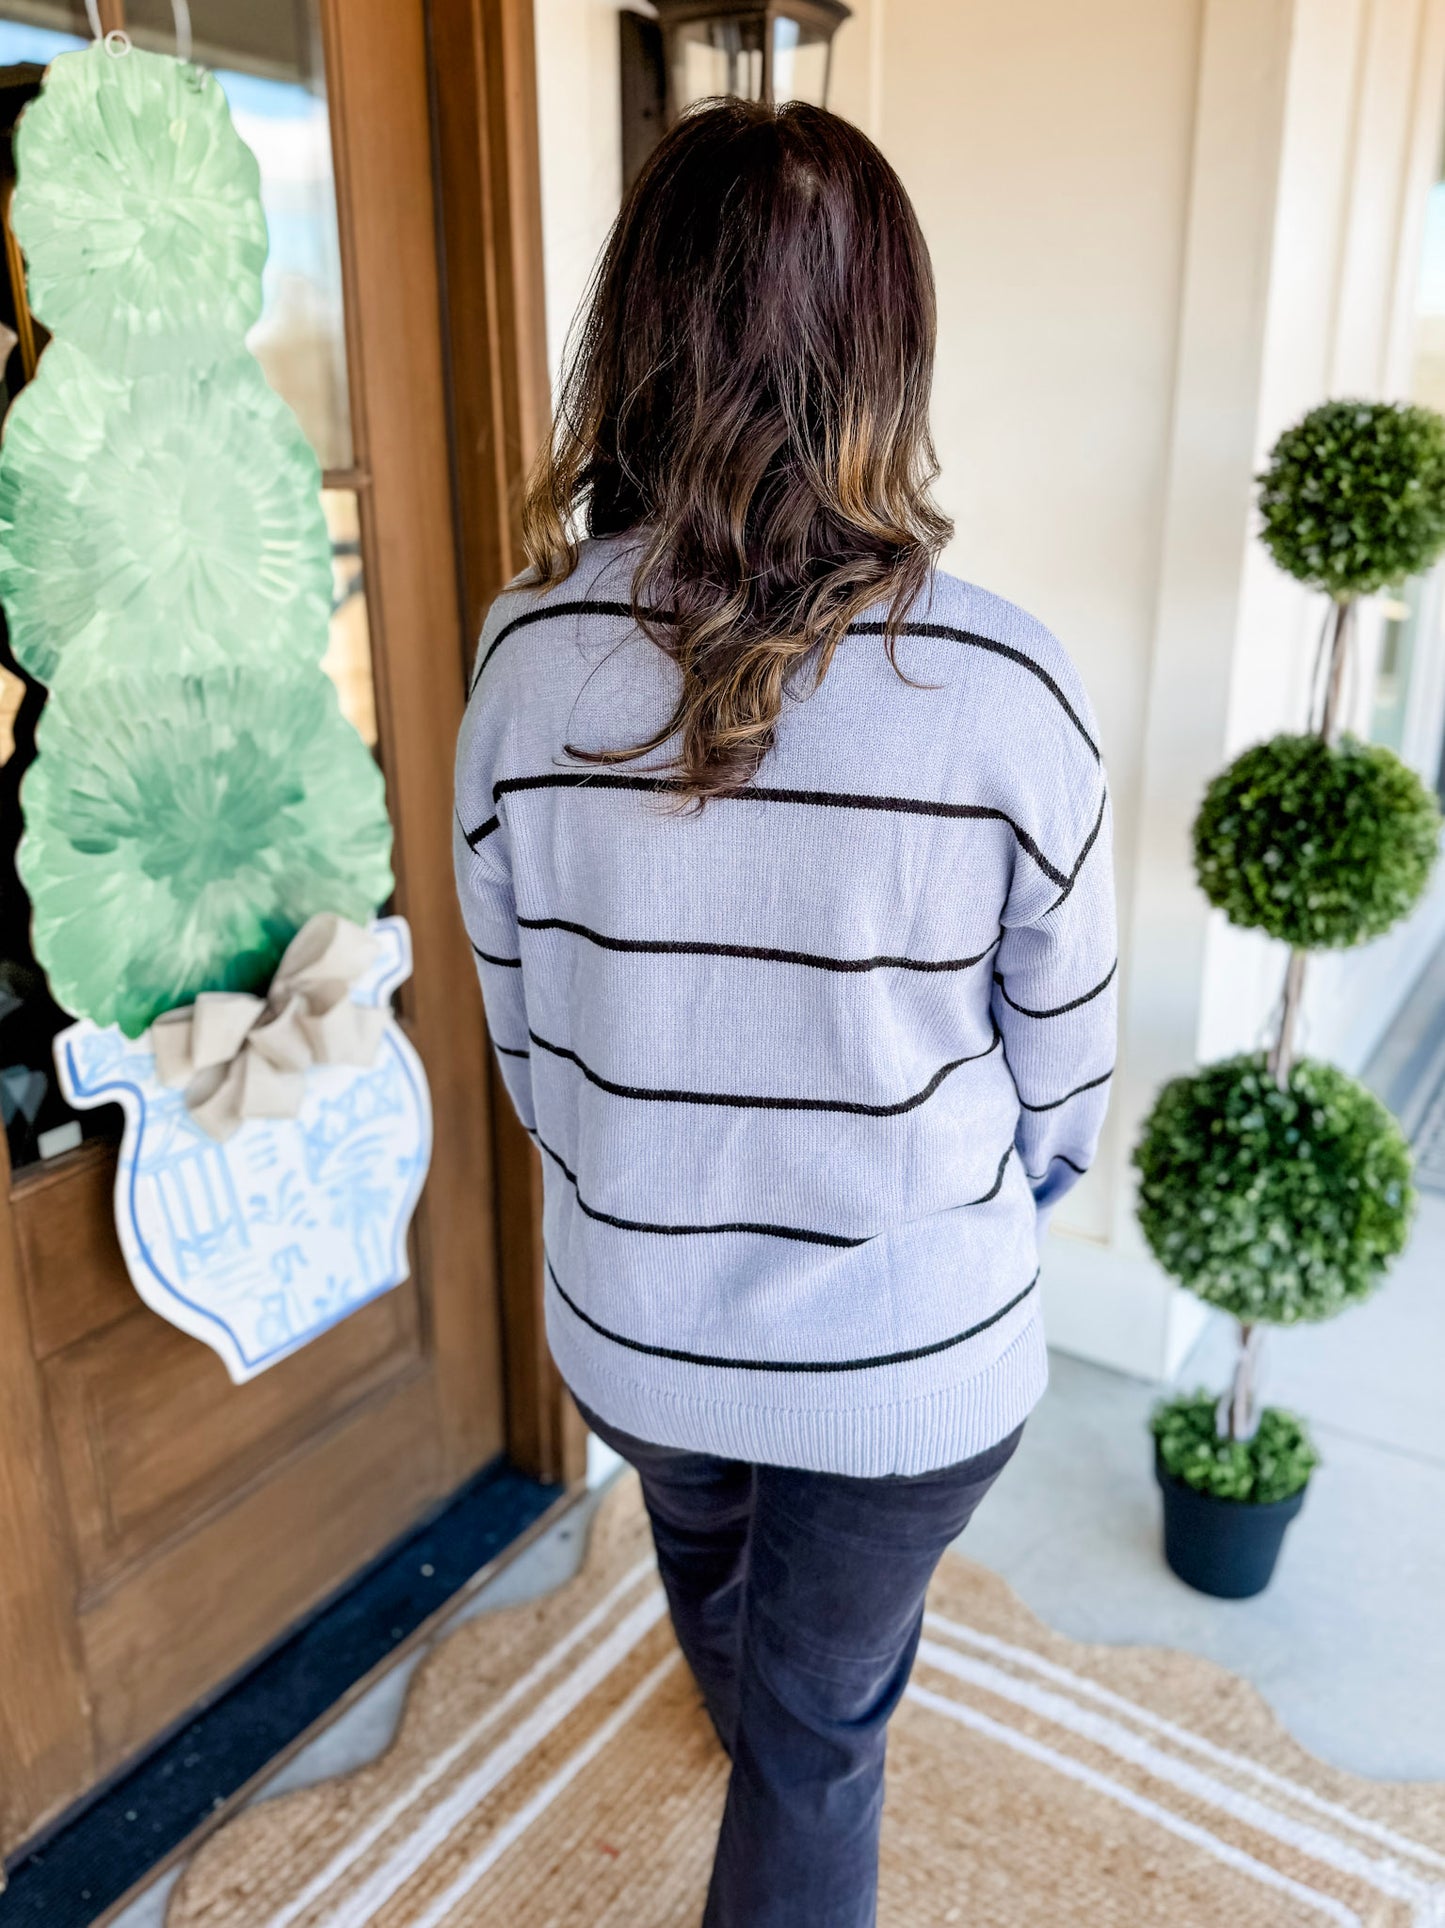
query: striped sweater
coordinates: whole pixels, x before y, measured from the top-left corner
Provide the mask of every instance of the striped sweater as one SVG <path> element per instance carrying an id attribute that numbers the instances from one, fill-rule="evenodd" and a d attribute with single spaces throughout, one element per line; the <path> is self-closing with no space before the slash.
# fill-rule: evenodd
<path id="1" fill-rule="evenodd" d="M 584 1403 L 634 1437 L 729 1457 L 864 1476 L 918 1474 L 981 1451 L 1021 1423 L 1047 1380 L 1038 1291 L 1040 1219 L 1090 1163 L 1106 1104 L 1114 1051 L 1116 958 L 1108 799 L 1094 723 L 1076 672 L 1048 630 L 1013 606 L 940 572 L 899 640 L 900 679 L 885 660 L 880 609 L 853 625 L 821 686 L 789 702 L 756 782 L 689 815 L 670 796 L 666 751 L 620 766 L 578 764 L 563 746 L 627 747 L 651 735 L 672 711 L 677 669 L 628 617 L 632 548 L 615 537 L 586 543 L 572 577 L 549 590 L 514 584 L 488 613 L 457 758 L 455 874 L 494 1042 L 511 1096 L 543 1159 L 547 1332 L 561 1372 Z"/>

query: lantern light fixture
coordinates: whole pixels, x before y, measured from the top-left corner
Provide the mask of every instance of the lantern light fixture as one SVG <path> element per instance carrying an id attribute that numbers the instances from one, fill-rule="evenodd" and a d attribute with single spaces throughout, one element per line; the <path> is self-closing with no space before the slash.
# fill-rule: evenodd
<path id="1" fill-rule="evenodd" d="M 670 125 L 691 103 L 722 94 L 768 102 L 805 101 L 820 107 L 827 105 L 833 36 L 852 9 L 838 0 L 724 0 L 654 0 L 663 44 L 667 121 Z"/>

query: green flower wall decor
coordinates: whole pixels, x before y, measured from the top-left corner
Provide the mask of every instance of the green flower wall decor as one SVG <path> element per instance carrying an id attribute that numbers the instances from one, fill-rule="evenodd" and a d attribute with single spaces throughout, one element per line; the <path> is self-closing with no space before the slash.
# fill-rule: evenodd
<path id="1" fill-rule="evenodd" d="M 30 304 L 49 330 L 118 374 L 203 365 L 240 350 L 245 333 L 261 312 L 261 278 L 267 247 L 256 160 L 234 129 L 223 91 L 212 75 L 185 62 L 132 48 L 118 57 L 99 44 L 51 63 L 40 100 L 23 116 L 16 137 L 17 186 L 10 219 L 26 260 Z"/>
<path id="2" fill-rule="evenodd" d="M 236 134 L 214 78 L 170 57 L 96 46 L 55 60 L 17 132 L 19 179 L 12 210 L 35 309 L 54 334 L 35 379 L 13 407 L 0 451 L 0 587 L 17 659 L 51 690 L 21 796 L 26 829 L 17 860 L 34 908 L 34 949 L 64 1007 L 137 1038 L 159 1014 L 206 991 L 263 988 L 289 940 L 313 913 L 335 911 L 363 924 L 391 891 L 391 835 L 380 772 L 340 710 L 319 664 L 327 643 L 332 569 L 316 459 L 296 422 L 243 345 L 258 312 L 265 239 L 256 161 Z"/>
<path id="3" fill-rule="evenodd" d="M 364 925 L 390 889 L 389 832 L 380 770 L 340 711 L 331 684 L 317 671 L 279 678 L 266 668 L 236 668 L 194 677 L 149 672 L 98 680 L 49 703 L 38 725 L 38 757 L 21 786 L 27 828 L 18 863 L 33 905 L 34 939 L 58 1003 L 136 1036 L 159 1014 L 207 990 L 264 990 L 287 943 L 311 914 L 330 909 Z"/>
<path id="4" fill-rule="evenodd" d="M 197 672 L 263 654 L 280 668 L 318 659 L 325 649 L 331 590 L 330 544 L 320 504 L 320 466 L 287 407 L 244 352 L 200 370 L 132 379 L 113 376 L 61 339 L 45 355 L 43 376 L 21 393 L 8 418 L 0 464 L 0 590 L 16 659 L 40 681 L 54 683 L 62 656 L 77 675 L 117 664 Z"/>

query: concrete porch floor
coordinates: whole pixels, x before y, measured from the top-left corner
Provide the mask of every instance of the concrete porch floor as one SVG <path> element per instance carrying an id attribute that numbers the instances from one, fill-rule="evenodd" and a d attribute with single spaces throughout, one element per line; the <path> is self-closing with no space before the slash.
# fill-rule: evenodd
<path id="1" fill-rule="evenodd" d="M 1445 1197 L 1425 1196 L 1411 1248 L 1375 1300 L 1327 1326 L 1270 1335 L 1265 1396 L 1310 1416 L 1325 1459 L 1269 1591 L 1252 1602 L 1219 1602 L 1193 1593 L 1169 1574 L 1159 1552 L 1159 1507 L 1145 1426 L 1155 1389 L 1104 1369 L 1055 1354 L 1051 1390 L 1031 1421 L 1016 1461 L 961 1543 L 966 1553 L 1004 1575 L 1033 1610 L 1062 1633 L 1091 1642 L 1165 1644 L 1205 1655 L 1254 1682 L 1300 1742 L 1339 1766 L 1376 1777 L 1445 1779 L 1445 1551 Z M 348 1772 L 383 1751 L 396 1726 L 416 1656 L 396 1667 L 280 1770 L 256 1799 Z M 574 1572 L 584 1550 L 591 1497 L 523 1553 L 438 1631 L 550 1589 Z M 1207 1331 L 1181 1377 L 1182 1383 L 1224 1383 L 1231 1336 L 1222 1321 Z M 160 1928 L 178 1870 L 172 1870 L 113 1918 L 116 1928 Z"/>

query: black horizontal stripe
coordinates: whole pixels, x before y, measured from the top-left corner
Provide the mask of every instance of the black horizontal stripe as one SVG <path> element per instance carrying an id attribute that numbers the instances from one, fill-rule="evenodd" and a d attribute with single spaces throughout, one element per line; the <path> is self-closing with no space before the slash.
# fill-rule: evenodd
<path id="1" fill-rule="evenodd" d="M 454 815 L 456 823 L 469 847 L 474 851 L 483 840 L 499 827 L 499 819 L 495 815 L 473 830 L 468 830 L 458 811 L 454 805 Z"/>
<path id="2" fill-rule="evenodd" d="M 1099 809 L 1093 826 L 1071 869 L 1063 889 L 1045 914 L 1050 915 L 1065 902 L 1073 890 L 1087 858 L 1096 843 L 1103 824 L 1108 797 L 1107 786 L 1101 794 Z"/>
<path id="3" fill-rule="evenodd" d="M 527 611 L 503 625 L 479 662 L 468 693 L 474 691 L 483 673 L 502 643 L 519 630 L 535 623 L 571 615 L 604 615 L 631 619 L 633 612 L 630 602 L 600 599 L 573 599 L 553 603 Z M 652 612 L 645 612 L 650 620 L 655 619 Z"/>
<path id="4" fill-rule="evenodd" d="M 471 946 L 476 956 L 483 961 L 496 966 L 521 969 L 521 959 L 494 955 L 485 951 L 472 940 Z"/>
<path id="5" fill-rule="evenodd" d="M 1113 1066 L 1108 1071 L 1076 1087 L 1059 1098 L 1036 1105 L 1020 1099 L 1021 1109 L 1030 1112 L 1039 1113 L 1059 1108 L 1072 1099 L 1088 1091 L 1107 1083 L 1113 1076 Z"/>
<path id="6" fill-rule="evenodd" d="M 718 803 L 774 803 L 922 816 L 942 819 L 987 820 L 1005 823 L 1021 847 L 1051 881 L 1065 888 L 1071 883 L 1068 875 L 1049 860 L 1026 830 L 1000 809 L 985 805 L 940 802 L 888 795 L 785 788 L 751 784 L 744 789 L 711 799 Z M 534 776 L 499 780 L 493 787 L 494 802 L 509 794 L 549 788 L 607 789 L 656 794 L 677 794 L 684 788 L 677 778 L 588 772 L 552 772 Z M 477 838 L 489 832 L 484 825 Z"/>
<path id="7" fill-rule="evenodd" d="M 665 1236 L 698 1236 L 716 1234 L 755 1234 L 842 1249 L 854 1248 L 869 1243 L 875 1234 L 853 1237 L 762 1222 L 729 1222 L 689 1225 L 635 1221 L 604 1212 L 590 1205 L 582 1196 L 577 1176 L 556 1151 L 537 1136 L 536 1141 L 540 1148 L 558 1167 L 574 1188 L 579 1209 L 589 1218 L 620 1230 Z"/>
<path id="8" fill-rule="evenodd" d="M 1068 1013 L 1085 1005 L 1102 994 L 1113 980 L 1118 968 L 1117 956 L 1105 976 L 1095 987 L 1079 996 L 1058 1006 L 1041 1009 L 1026 1007 L 1016 1002 L 1009 992 L 1003 975 L 996 970 L 993 974 L 993 981 L 997 984 L 1006 1003 L 1019 1014 L 1032 1019 L 1047 1019 Z"/>
<path id="9" fill-rule="evenodd" d="M 873 1104 L 841 1099 L 823 1099 L 637 1087 L 609 1081 L 586 1064 L 575 1052 L 529 1031 L 530 1040 L 541 1049 L 575 1065 L 590 1083 L 614 1096 L 643 1101 L 786 1111 L 815 1111 L 879 1117 L 898 1116 L 916 1108 L 931 1098 L 949 1075 L 964 1064 L 987 1057 L 1000 1043 L 997 1027 L 988 1049 L 941 1065 L 922 1090 L 893 1104 Z"/>
<path id="10" fill-rule="evenodd" d="M 764 1222 L 743 1221 L 693 1225 L 671 1224 L 631 1220 L 596 1209 L 582 1197 L 578 1177 L 559 1154 L 535 1132 L 531 1135 L 542 1152 L 553 1161 L 575 1190 L 578 1207 L 586 1217 L 619 1230 L 665 1236 L 698 1236 L 732 1234 L 751 1234 L 850 1250 L 869 1243 L 879 1234 L 854 1237 Z M 999 1193 L 1014 1147 L 1010 1145 L 1000 1161 L 996 1178 L 987 1192 L 955 1209 L 966 1209 L 989 1202 Z"/>
<path id="11" fill-rule="evenodd" d="M 763 1360 L 704 1354 L 646 1343 L 613 1331 L 588 1315 L 564 1290 L 548 1255 L 547 1268 L 552 1284 L 566 1306 L 580 1321 L 603 1338 L 634 1352 L 687 1364 L 721 1369 L 781 1373 L 832 1373 L 876 1369 L 907 1363 L 955 1348 L 998 1324 L 1028 1297 L 1038 1282 L 1037 1270 L 1025 1288 L 988 1317 L 962 1331 L 935 1342 L 898 1351 L 843 1360 Z"/>
<path id="12" fill-rule="evenodd" d="M 1020 649 L 995 639 L 948 624 L 907 620 L 900 625 L 898 633 L 954 642 L 1005 658 L 1036 677 L 1056 700 L 1097 761 L 1101 752 L 1058 682 L 1040 663 Z M 634 617 L 630 601 L 580 598 L 557 601 L 527 611 L 503 625 L 480 660 L 469 689 L 473 690 L 502 643 L 521 629 L 536 623 L 574 615 L 601 615 L 624 619 Z M 848 633 L 863 636 L 884 634 L 886 623 L 874 620 L 851 623 Z M 670 620 L 669 612 L 645 608 L 641 613 L 646 621 L 664 623 Z"/>
<path id="13" fill-rule="evenodd" d="M 1090 750 L 1096 761 L 1100 760 L 1100 750 L 1059 684 L 1043 666 L 1025 652 L 998 640 L 947 624 L 908 620 L 899 625 L 899 633 L 952 641 L 1006 658 L 1036 677 L 1051 693 Z M 849 633 L 863 635 L 882 635 L 887 627 L 882 621 L 864 621 L 851 624 Z"/>
<path id="14" fill-rule="evenodd" d="M 1063 1153 L 1054 1153 L 1049 1160 L 1049 1167 L 1058 1162 L 1064 1163 L 1079 1176 L 1085 1176 L 1090 1167 L 1077 1163 Z M 1025 1174 L 1030 1184 L 1042 1184 L 1048 1176 L 1047 1168 L 1044 1174 Z"/>
<path id="15" fill-rule="evenodd" d="M 517 915 L 518 927 L 534 930 L 555 930 L 571 934 L 609 951 L 631 954 L 714 956 L 789 964 L 843 973 L 862 973 L 888 967 L 924 973 L 960 971 L 978 965 L 997 947 L 1002 931 L 985 950 L 965 958 L 932 960 L 885 954 L 863 958 L 843 958 L 773 947 L 717 943 L 694 940 L 655 940 L 614 937 L 563 918 L 536 918 Z"/>
<path id="16" fill-rule="evenodd" d="M 531 1054 L 527 1048 L 507 1047 L 493 1039 L 493 1047 L 499 1054 L 522 1059 L 529 1059 Z"/>
<path id="17" fill-rule="evenodd" d="M 988 1190 L 977 1198 L 966 1202 L 964 1209 L 989 1202 L 998 1195 L 1002 1187 L 1007 1168 L 1015 1148 L 1011 1143 L 1004 1153 L 999 1163 L 994 1182 Z"/>

